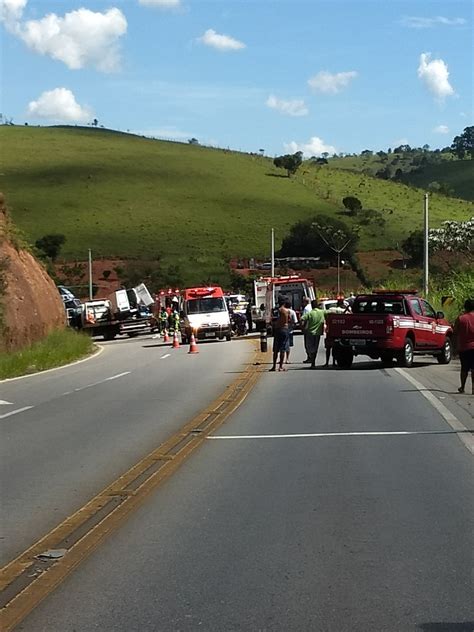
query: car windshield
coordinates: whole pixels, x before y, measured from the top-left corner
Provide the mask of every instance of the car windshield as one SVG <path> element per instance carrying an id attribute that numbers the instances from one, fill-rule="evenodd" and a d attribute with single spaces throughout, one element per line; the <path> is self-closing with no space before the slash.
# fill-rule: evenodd
<path id="1" fill-rule="evenodd" d="M 404 304 L 402 300 L 393 299 L 371 298 L 357 300 L 353 307 L 353 313 L 392 314 L 405 314 Z"/>
<path id="2" fill-rule="evenodd" d="M 210 298 L 204 298 L 188 300 L 187 305 L 187 310 L 188 314 L 194 314 L 214 312 L 221 312 L 226 311 L 225 303 L 223 298 L 216 298 L 212 297 Z"/>

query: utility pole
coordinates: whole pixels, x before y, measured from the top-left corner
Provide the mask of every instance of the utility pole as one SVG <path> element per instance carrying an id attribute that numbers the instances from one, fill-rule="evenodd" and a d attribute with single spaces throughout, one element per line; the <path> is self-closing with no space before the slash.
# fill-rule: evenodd
<path id="1" fill-rule="evenodd" d="M 424 295 L 426 299 L 428 297 L 429 289 L 429 201 L 428 203 L 429 197 L 428 193 L 425 193 L 424 198 L 424 241 L 423 274 L 423 285 Z"/>
<path id="2" fill-rule="evenodd" d="M 274 230 L 272 227 L 271 232 L 271 277 L 273 278 L 275 275 L 275 253 L 274 234 Z"/>
<path id="3" fill-rule="evenodd" d="M 340 256 L 341 254 L 353 239 L 349 238 L 341 247 L 337 247 L 330 243 L 323 233 L 320 226 L 314 222 L 312 225 L 317 231 L 320 237 L 333 252 L 337 253 L 337 293 L 340 297 L 340 267 L 341 263 Z"/>
<path id="4" fill-rule="evenodd" d="M 88 267 L 89 275 L 89 300 L 93 301 L 93 294 L 92 273 L 92 256 L 91 249 L 88 250 L 89 268 Z"/>

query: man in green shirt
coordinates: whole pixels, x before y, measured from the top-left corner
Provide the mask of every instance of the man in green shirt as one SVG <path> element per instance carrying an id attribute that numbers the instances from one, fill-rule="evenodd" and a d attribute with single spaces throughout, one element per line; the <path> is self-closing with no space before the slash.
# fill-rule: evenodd
<path id="1" fill-rule="evenodd" d="M 326 311 L 317 308 L 317 300 L 313 300 L 311 303 L 312 310 L 304 314 L 301 319 L 302 328 L 306 336 L 307 344 L 307 350 L 310 360 L 310 368 L 314 369 L 321 336 L 324 330 L 325 317 Z"/>

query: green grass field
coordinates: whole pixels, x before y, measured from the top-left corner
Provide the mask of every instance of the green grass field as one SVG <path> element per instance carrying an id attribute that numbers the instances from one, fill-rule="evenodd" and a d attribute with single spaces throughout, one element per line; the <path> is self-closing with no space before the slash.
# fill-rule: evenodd
<path id="1" fill-rule="evenodd" d="M 429 165 L 423 169 L 421 173 L 409 173 L 404 178 L 410 184 L 416 187 L 425 188 L 432 182 L 445 183 L 449 184 L 456 196 L 468 200 L 474 201 L 474 160 L 459 161 L 447 162 L 441 165 Z"/>
<path id="2" fill-rule="evenodd" d="M 91 354 L 97 349 L 92 340 L 88 335 L 67 329 L 55 331 L 51 333 L 43 339 L 31 345 L 13 353 L 0 353 L 0 379 L 10 378 L 33 373 L 64 365 Z"/>
<path id="3" fill-rule="evenodd" d="M 0 129 L 1 163 L 0 189 L 4 191 L 14 220 L 32 242 L 47 233 L 64 233 L 67 239 L 62 254 L 66 259 L 86 259 L 89 247 L 95 256 L 140 258 L 148 261 L 161 258 L 163 265 L 175 264 L 181 267 L 187 283 L 216 279 L 225 272 L 229 257 L 268 257 L 270 228 L 276 228 L 277 246 L 293 223 L 318 213 L 334 215 L 342 208 L 341 197 L 354 194 L 362 200 L 364 207 L 381 210 L 387 223 L 385 232 L 365 226 L 361 234 L 360 249 L 391 248 L 412 230 L 421 226 L 423 192 L 405 186 L 342 170 L 304 166 L 295 178 L 287 179 L 267 158 L 176 143 L 157 141 L 100 129 L 11 127 L 3 125 Z M 434 195 L 431 200 L 432 226 L 446 219 L 466 219 L 473 215 L 473 205 L 467 202 Z"/>
<path id="4" fill-rule="evenodd" d="M 428 160 L 433 160 L 434 155 L 440 164 L 432 164 L 428 162 L 419 173 L 413 170 L 412 162 L 413 156 L 409 154 L 390 154 L 384 163 L 376 154 L 369 156 L 351 156 L 329 159 L 329 167 L 341 170 L 347 170 L 357 172 L 369 172 L 373 175 L 387 165 L 391 165 L 393 171 L 399 168 L 404 172 L 403 183 L 416 187 L 426 189 L 431 182 L 447 183 L 453 189 L 453 196 L 472 201 L 474 200 L 474 160 L 457 160 L 453 154 L 434 154 L 427 152 Z"/>

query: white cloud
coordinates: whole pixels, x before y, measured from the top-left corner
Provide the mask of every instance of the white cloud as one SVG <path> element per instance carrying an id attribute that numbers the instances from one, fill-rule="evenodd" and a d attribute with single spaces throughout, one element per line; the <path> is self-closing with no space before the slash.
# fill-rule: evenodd
<path id="1" fill-rule="evenodd" d="M 446 26 L 460 26 L 466 24 L 466 20 L 463 18 L 448 18 L 443 16 L 429 17 L 406 16 L 401 21 L 402 25 L 412 28 L 422 29 L 427 28 L 432 28 L 439 25 Z"/>
<path id="2" fill-rule="evenodd" d="M 343 89 L 347 87 L 351 80 L 357 77 L 358 73 L 354 71 L 341 72 L 332 74 L 332 73 L 325 71 L 321 71 L 308 80 L 308 85 L 315 91 L 327 94 L 334 94 L 338 93 Z"/>
<path id="3" fill-rule="evenodd" d="M 118 40 L 127 31 L 127 21 L 120 9 L 112 8 L 103 13 L 92 11 L 82 8 L 68 13 L 61 17 L 52 13 L 38 20 L 30 20 L 17 25 L 16 33 L 32 50 L 43 55 L 47 55 L 66 64 L 70 69 L 78 69 L 88 66 L 93 66 L 104 72 L 113 72 L 119 68 L 120 60 Z"/>
<path id="4" fill-rule="evenodd" d="M 326 152 L 330 154 L 336 153 L 336 148 L 333 146 L 325 144 L 321 138 L 315 136 L 310 138 L 307 143 L 298 143 L 294 141 L 284 144 L 285 150 L 291 153 L 295 153 L 298 151 L 302 151 L 305 157 L 322 155 L 321 154 Z"/>
<path id="5" fill-rule="evenodd" d="M 227 35 L 219 34 L 212 29 L 209 29 L 197 40 L 206 45 L 221 51 L 233 51 L 242 49 L 246 47 L 244 43 Z"/>
<path id="6" fill-rule="evenodd" d="M 145 6 L 159 8 L 168 9 L 172 9 L 177 8 L 181 6 L 181 0 L 139 0 L 139 4 Z"/>
<path id="7" fill-rule="evenodd" d="M 437 126 L 433 129 L 434 134 L 435 133 L 444 134 L 448 134 L 449 132 L 449 127 L 445 125 L 441 124 Z"/>
<path id="8" fill-rule="evenodd" d="M 4 22 L 11 29 L 16 22 L 21 19 L 24 9 L 27 3 L 27 0 L 0 0 L 0 22 Z"/>
<path id="9" fill-rule="evenodd" d="M 77 102 L 73 93 L 68 89 L 63 87 L 43 92 L 36 101 L 31 101 L 28 106 L 28 113 L 35 117 L 48 119 L 56 122 L 73 123 L 83 123 L 91 121 L 94 115 L 93 111 L 86 106 L 82 106 Z"/>
<path id="10" fill-rule="evenodd" d="M 305 104 L 304 100 L 285 100 L 279 99 L 273 95 L 270 95 L 266 101 L 266 105 L 271 108 L 277 110 L 282 113 L 287 115 L 296 117 L 301 116 L 306 116 L 309 112 L 309 111 Z"/>
<path id="11" fill-rule="evenodd" d="M 418 77 L 423 81 L 430 92 L 439 100 L 443 100 L 448 96 L 452 96 L 455 92 L 449 82 L 449 74 L 448 67 L 442 59 L 435 59 L 430 62 L 431 53 L 422 53 L 420 56 L 420 61 L 418 69 Z"/>

